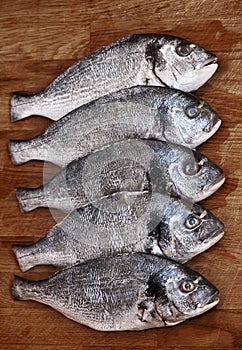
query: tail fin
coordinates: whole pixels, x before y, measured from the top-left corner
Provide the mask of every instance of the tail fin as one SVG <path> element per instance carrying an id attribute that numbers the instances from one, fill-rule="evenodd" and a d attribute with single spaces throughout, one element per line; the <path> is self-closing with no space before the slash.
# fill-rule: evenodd
<path id="1" fill-rule="evenodd" d="M 28 145 L 29 141 L 22 141 L 14 140 L 10 140 L 8 147 L 11 158 L 14 165 L 20 165 L 25 163 L 31 160 L 31 159 L 35 159 L 31 156 L 31 148 L 28 149 L 26 146 Z"/>
<path id="2" fill-rule="evenodd" d="M 36 264 L 35 265 L 33 254 L 31 254 L 31 250 L 29 253 L 29 246 L 17 245 L 13 245 L 12 248 L 18 262 L 20 268 L 22 272 L 25 272 L 34 267 Z"/>
<path id="3" fill-rule="evenodd" d="M 14 122 L 25 118 L 33 114 L 34 114 L 31 110 L 31 105 L 34 103 L 30 100 L 33 100 L 33 97 L 29 95 L 25 94 L 18 93 L 14 93 L 12 96 L 11 103 L 11 121 Z"/>
<path id="4" fill-rule="evenodd" d="M 32 283 L 26 279 L 23 278 L 18 276 L 15 276 L 14 279 L 14 283 L 12 289 L 12 295 L 13 299 L 18 300 L 25 300 L 29 299 L 28 297 L 28 293 L 27 293 L 29 285 Z"/>
<path id="5" fill-rule="evenodd" d="M 16 190 L 16 194 L 19 204 L 21 212 L 24 213 L 31 211 L 39 207 L 44 207 L 48 206 L 45 199 L 44 193 L 43 186 L 41 186 L 37 188 L 17 188 Z"/>

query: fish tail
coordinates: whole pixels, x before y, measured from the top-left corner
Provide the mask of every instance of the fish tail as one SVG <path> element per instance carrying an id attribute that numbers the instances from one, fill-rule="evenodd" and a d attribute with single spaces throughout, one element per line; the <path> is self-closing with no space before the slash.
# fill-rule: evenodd
<path id="1" fill-rule="evenodd" d="M 34 110 L 33 111 L 33 106 L 37 104 L 33 101 L 35 100 L 35 96 L 31 96 L 26 94 L 16 93 L 15 92 L 12 96 L 11 101 L 11 121 L 14 122 L 25 118 L 31 115 L 36 114 Z"/>
<path id="2" fill-rule="evenodd" d="M 32 245 L 27 246 L 21 245 L 13 245 L 12 248 L 18 262 L 20 268 L 22 272 L 25 272 L 37 265 L 36 264 L 34 261 L 34 257 L 33 252 Z"/>
<path id="3" fill-rule="evenodd" d="M 16 194 L 19 204 L 21 212 L 24 213 L 31 211 L 39 207 L 44 207 L 48 206 L 45 200 L 43 186 L 41 186 L 37 188 L 17 188 L 16 190 Z"/>
<path id="4" fill-rule="evenodd" d="M 46 235 L 46 236 L 34 243 L 29 245 L 15 244 L 11 247 L 14 253 L 18 262 L 20 269 L 25 272 L 36 266 L 41 265 L 53 265 L 59 267 L 66 267 L 68 259 L 65 253 L 65 244 L 62 242 L 65 241 L 65 237 L 58 235 L 61 231 L 56 224 Z M 68 247 L 67 250 L 68 253 Z"/>
<path id="5" fill-rule="evenodd" d="M 33 282 L 18 276 L 14 276 L 14 281 L 12 289 L 12 296 L 14 300 L 26 300 L 31 299 L 31 290 L 30 286 L 34 283 Z"/>
<path id="6" fill-rule="evenodd" d="M 31 140 L 22 141 L 16 140 L 10 140 L 8 147 L 11 158 L 12 161 L 14 165 L 20 165 L 25 163 L 33 159 L 38 159 L 34 147 L 32 147 Z"/>

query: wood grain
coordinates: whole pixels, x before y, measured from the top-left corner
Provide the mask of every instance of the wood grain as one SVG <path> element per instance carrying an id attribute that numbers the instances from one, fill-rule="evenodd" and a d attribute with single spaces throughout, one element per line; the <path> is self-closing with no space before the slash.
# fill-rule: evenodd
<path id="1" fill-rule="evenodd" d="M 232 0 L 228 2 L 223 0 L 193 0 L 187 1 L 149 0 L 114 1 L 102 0 L 58 0 L 0 0 L 0 36 L 1 40 L 0 53 L 1 60 L 0 69 L 0 193 L 1 216 L 0 236 L 0 348 L 11 350 L 68 350 L 75 350 L 168 349 L 198 350 L 207 349 L 241 349 L 242 345 L 241 331 L 242 327 L 241 227 L 242 223 L 242 167 L 241 80 L 242 4 L 241 0 Z M 11 249 L 11 245 L 18 242 L 29 243 L 37 240 L 47 232 L 56 221 L 47 209 L 39 209 L 24 215 L 20 213 L 15 195 L 15 187 L 20 186 L 36 187 L 43 182 L 43 165 L 39 162 L 32 162 L 16 168 L 10 161 L 7 149 L 9 139 L 30 138 L 42 132 L 51 122 L 45 118 L 33 117 L 17 123 L 10 123 L 9 108 L 11 93 L 16 90 L 34 93 L 43 89 L 61 72 L 78 59 L 116 39 L 131 33 L 145 33 L 147 32 L 166 33 L 184 37 L 201 45 L 214 52 L 219 58 L 220 66 L 215 76 L 196 93 L 209 102 L 220 115 L 223 121 L 222 126 L 215 136 L 198 149 L 224 168 L 227 180 L 223 187 L 211 197 L 202 203 L 222 219 L 225 225 L 225 236 L 218 244 L 188 264 L 203 274 L 217 286 L 221 293 L 221 301 L 217 307 L 206 314 L 172 328 L 151 330 L 142 332 L 100 333 L 71 321 L 48 307 L 34 302 L 18 302 L 11 299 L 11 287 L 14 273 L 35 279 L 45 278 L 55 270 L 51 267 L 38 267 L 25 274 L 21 274 Z"/>

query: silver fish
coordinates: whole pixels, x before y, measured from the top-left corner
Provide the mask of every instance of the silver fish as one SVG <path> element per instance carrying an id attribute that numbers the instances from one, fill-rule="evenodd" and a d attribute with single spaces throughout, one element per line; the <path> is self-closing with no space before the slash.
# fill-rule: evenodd
<path id="1" fill-rule="evenodd" d="M 87 56 L 70 67 L 54 80 L 44 91 L 32 96 L 14 94 L 11 103 L 11 112 L 12 122 L 35 114 L 48 117 L 53 120 L 57 120 L 76 108 L 93 100 L 112 92 L 125 88 L 138 85 L 153 85 L 173 87 L 185 91 L 192 91 L 197 89 L 205 83 L 215 72 L 218 66 L 216 56 L 202 48 L 186 40 L 168 35 L 148 34 L 144 35 L 132 35 L 121 39 Z"/>
<path id="2" fill-rule="evenodd" d="M 66 157 L 65 164 L 79 156 L 83 156 L 108 144 L 127 138 L 151 138 L 183 145 L 193 149 L 204 142 L 216 132 L 221 124 L 221 121 L 216 113 L 208 104 L 194 96 L 174 89 L 154 87 L 135 87 L 117 92 L 90 103 L 73 111 L 51 126 L 42 134 L 30 140 L 24 141 L 11 141 L 9 147 L 12 158 L 14 164 L 18 165 L 33 159 L 46 160 L 62 165 L 58 157 Z"/>
<path id="3" fill-rule="evenodd" d="M 71 266 L 79 262 L 119 252 L 148 252 L 170 258 L 181 263 L 186 262 L 207 249 L 220 240 L 223 235 L 223 223 L 210 212 L 198 205 L 176 199 L 164 194 L 145 192 L 120 192 L 104 198 L 75 210 L 49 231 L 44 238 L 35 243 L 28 246 L 14 244 L 13 249 L 22 271 L 26 271 L 35 266 L 44 264 L 62 267 Z"/>
<path id="4" fill-rule="evenodd" d="M 120 191 L 133 191 L 150 190 L 161 193 L 169 193 L 175 196 L 185 197 L 196 202 L 205 199 L 217 190 L 223 184 L 225 177 L 222 169 L 209 160 L 204 155 L 184 147 L 153 140 L 129 140 L 118 142 L 82 158 L 77 159 L 70 163 L 52 178 L 50 182 L 36 189 L 17 188 L 17 196 L 22 212 L 30 211 L 40 206 L 45 207 L 54 207 L 69 212 L 98 198 Z"/>
<path id="5" fill-rule="evenodd" d="M 212 284 L 201 275 L 185 266 L 166 259 L 143 253 L 126 253 L 87 261 L 61 271 L 53 275 L 49 279 L 38 281 L 31 281 L 15 276 L 12 292 L 13 298 L 19 300 L 34 300 L 50 306 L 72 320 L 100 331 L 111 331 L 140 330 L 157 327 L 172 326 L 208 311 L 219 302 L 218 291 Z"/>

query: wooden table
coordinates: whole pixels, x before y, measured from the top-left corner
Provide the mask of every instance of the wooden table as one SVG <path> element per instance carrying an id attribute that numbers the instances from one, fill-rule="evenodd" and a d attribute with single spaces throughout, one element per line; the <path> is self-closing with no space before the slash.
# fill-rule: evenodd
<path id="1" fill-rule="evenodd" d="M 175 1 L 157 0 L 133 0 L 129 1 L 87 0 L 52 1 L 42 0 L 0 0 L 0 36 L 1 40 L 0 55 L 1 59 L 0 70 L 0 119 L 1 151 L 0 156 L 1 176 L 0 180 L 1 192 L 0 266 L 0 348 L 11 350 L 60 350 L 143 349 L 242 349 L 241 327 L 242 321 L 241 236 L 242 212 L 242 184 L 241 173 L 242 169 L 241 82 L 242 1 L 206 0 Z M 103 333 L 95 331 L 71 321 L 50 308 L 35 302 L 18 302 L 11 299 L 11 287 L 14 273 L 35 279 L 44 278 L 55 270 L 50 267 L 38 267 L 25 274 L 21 273 L 11 250 L 11 244 L 19 242 L 30 243 L 37 240 L 47 232 L 55 222 L 48 209 L 39 209 L 24 215 L 20 213 L 15 195 L 15 188 L 19 186 L 34 187 L 40 185 L 43 179 L 43 166 L 41 162 L 31 162 L 19 167 L 13 166 L 8 156 L 7 146 L 9 139 L 17 139 L 33 137 L 43 131 L 52 122 L 40 117 L 33 117 L 17 123 L 10 123 L 9 108 L 11 93 L 16 90 L 34 93 L 43 89 L 60 73 L 72 63 L 104 45 L 130 33 L 145 33 L 148 32 L 166 33 L 184 37 L 201 45 L 212 51 L 219 57 L 220 67 L 215 76 L 196 93 L 209 102 L 220 115 L 223 121 L 222 126 L 215 136 L 203 145 L 199 149 L 223 168 L 227 179 L 223 187 L 203 203 L 225 222 L 225 236 L 218 244 L 202 255 L 197 257 L 188 265 L 202 273 L 218 287 L 221 293 L 221 301 L 215 309 L 203 315 L 172 328 L 139 332 Z"/>

